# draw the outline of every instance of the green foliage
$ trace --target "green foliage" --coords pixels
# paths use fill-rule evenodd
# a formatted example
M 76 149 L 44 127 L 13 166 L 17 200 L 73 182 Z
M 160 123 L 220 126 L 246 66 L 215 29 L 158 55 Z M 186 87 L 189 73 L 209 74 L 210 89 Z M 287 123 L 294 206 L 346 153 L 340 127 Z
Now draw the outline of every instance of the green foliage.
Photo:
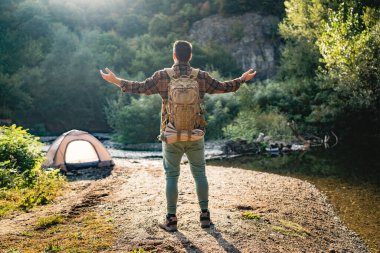
M 41 205 L 49 203 L 58 195 L 65 183 L 65 179 L 59 174 L 59 170 L 45 171 L 40 167 L 42 160 L 41 144 L 38 139 L 30 134 L 25 130 L 13 124 L 11 127 L 0 127 L 0 216 L 3 216 L 16 209 L 20 209 L 27 210 L 37 205 Z
M 16 187 L 23 184 L 24 180 L 24 178 L 22 174 L 17 171 L 13 164 L 11 164 L 10 160 L 7 160 L 3 162 L 0 162 L 0 180 L 1 178 L 0 188 L 6 188 L 4 187 L 11 188 Z
M 331 130 L 336 130 L 343 138 L 348 136 L 357 143 L 362 142 L 356 138 L 358 132 L 376 138 L 380 124 L 380 112 L 379 55 L 380 47 L 379 38 L 380 10 L 369 2 L 361 1 L 341 1 L 329 2 L 321 0 L 285 0 L 286 15 L 279 27 L 279 31 L 285 42 L 282 52 L 282 59 L 277 80 L 263 82 L 256 85 L 243 87 L 239 93 L 240 115 L 235 120 L 235 125 L 230 125 L 224 130 L 227 135 L 234 138 L 238 138 L 239 134 L 245 134 L 245 138 L 251 138 L 259 131 L 253 127 L 255 120 L 243 119 L 249 117 L 249 110 L 266 113 L 274 112 L 298 123 L 302 132 L 324 133 Z M 244 125 L 244 128 L 237 125 Z
M 235 117 L 239 111 L 239 107 L 236 95 L 227 93 L 227 94 L 214 95 L 210 96 L 206 96 L 205 102 L 206 118 L 207 125 L 206 128 L 207 133 L 206 136 L 207 139 L 219 139 L 223 138 L 223 127 L 230 123 Z
M 329 11 L 329 19 L 322 24 L 325 31 L 317 42 L 320 49 L 326 68 L 324 72 L 326 86 L 333 89 L 343 101 L 342 107 L 348 107 L 352 110 L 365 110 L 369 108 L 374 111 L 380 98 L 379 86 L 380 87 L 379 55 L 380 45 L 378 32 L 380 26 L 380 22 L 372 28 L 361 30 L 358 13 L 354 13 L 351 7 L 347 16 L 345 14 L 342 7 L 337 12 Z
M 376 137 L 380 128 L 379 61 L 379 27 L 380 13 L 379 6 L 372 1 L 327 1 L 323 0 L 251 1 L 202 0 L 178 1 L 161 0 L 157 1 L 140 0 L 129 2 L 115 0 L 110 4 L 97 1 L 90 5 L 85 2 L 72 3 L 67 1 L 11 0 L 0 2 L 0 52 L 0 118 L 9 118 L 28 127 L 35 133 L 44 134 L 76 128 L 92 131 L 108 131 L 110 124 L 117 133 L 118 139 L 128 143 L 131 139 L 123 125 L 133 116 L 139 116 L 126 108 L 130 106 L 137 110 L 142 110 L 141 115 L 148 115 L 145 106 L 138 106 L 134 95 L 117 100 L 118 89 L 105 83 L 99 75 L 98 70 L 107 66 L 119 76 L 128 79 L 144 79 L 157 70 L 172 65 L 172 43 L 177 39 L 187 39 L 188 31 L 194 21 L 219 12 L 224 15 L 238 15 L 252 11 L 280 16 L 285 16 L 278 29 L 284 41 L 278 79 L 261 83 L 238 92 L 238 104 L 233 96 L 207 97 L 206 104 L 209 124 L 207 130 L 210 138 L 220 138 L 222 128 L 232 120 L 239 111 L 247 117 L 281 117 L 296 121 L 302 130 L 321 132 L 333 129 L 348 136 L 356 136 L 359 131 L 367 136 Z M 224 48 L 211 44 L 202 47 L 194 44 L 192 65 L 197 68 L 216 70 L 225 77 L 241 75 L 241 70 Z M 1 161 L 1 176 L 17 183 L 23 176 L 13 173 L 11 168 L 19 170 L 12 159 Z M 234 138 L 241 133 L 250 138 L 259 131 L 256 125 L 246 119 L 247 129 L 228 127 Z M 145 140 L 153 140 L 158 131 L 159 124 L 144 131 Z M 229 31 L 236 37 L 242 33 L 242 24 L 235 23 Z M 153 117 L 155 122 L 159 122 L 158 107 Z M 239 115 L 234 124 L 243 120 Z
M 305 39 L 301 39 L 296 41 L 289 40 L 282 49 L 281 60 L 281 64 L 278 75 L 281 80 L 296 78 L 300 80 L 306 79 L 310 79 L 314 78 L 317 72 L 320 65 L 319 56 L 320 56 L 318 48 L 314 45 Z
M 279 25 L 279 30 L 280 34 L 286 41 L 285 47 L 283 48 L 281 64 L 279 74 L 282 79 L 293 78 L 313 78 L 319 65 L 319 52 L 318 48 L 315 44 L 319 31 L 319 27 L 324 12 L 322 7 L 321 0 L 288 0 L 290 1 L 285 1 L 286 15 L 282 22 Z
M 226 16 L 231 15 L 237 15 L 242 14 L 246 12 L 251 12 L 253 11 L 268 15 L 268 14 L 280 16 L 284 14 L 283 0 L 277 1 L 279 0 L 218 0 L 219 8 L 219 13 Z
M 122 99 L 109 101 L 106 111 L 109 123 L 116 132 L 115 139 L 119 142 L 127 144 L 128 143 L 143 143 L 156 141 L 159 134 L 160 120 L 161 98 L 157 96 L 143 96 L 138 99 L 132 97 L 130 104 L 123 104 Z
M 24 193 L 21 200 L 20 198 L 19 208 L 26 210 L 30 209 L 35 206 L 40 205 L 44 205 L 50 203 L 58 195 L 62 188 L 65 184 L 66 180 L 59 172 L 59 170 L 45 171 L 40 169 L 36 172 L 36 176 L 34 185 L 29 187 Z
M 223 130 L 225 136 L 230 139 L 244 139 L 251 142 L 257 137 L 259 133 L 263 133 L 266 135 L 270 135 L 273 139 L 278 140 L 292 140 L 292 134 L 287 124 L 287 119 L 285 116 L 274 111 L 262 112 L 257 109 L 252 110 L 244 110 L 239 112 L 238 116 L 234 119 L 232 123 L 226 126 Z
M 140 248 L 139 249 L 135 249 L 129 252 L 130 253 L 149 253 L 152 251 L 145 251 L 144 249 Z
M 54 215 L 43 217 L 39 217 L 37 221 L 36 228 L 37 229 L 45 229 L 55 225 L 60 224 L 64 222 L 64 218 L 59 214 L 54 214 Z
M 117 26 L 116 27 L 118 34 L 126 38 L 130 38 L 136 36 L 141 35 L 147 32 L 148 28 L 147 20 L 142 17 L 141 15 L 131 14 L 130 15 L 126 15 L 121 18 L 118 22 Z
M 261 216 L 257 214 L 249 212 L 245 212 L 243 213 L 242 214 L 242 219 L 245 220 L 260 220 L 261 218 Z
M 149 76 L 155 71 L 172 65 L 172 43 L 178 39 L 186 39 L 191 24 L 202 17 L 216 13 L 218 8 L 217 0 L 207 1 L 194 0 L 190 1 L 151 1 L 141 0 L 130 2 L 116 0 L 109 4 L 97 1 L 90 5 L 86 2 L 71 3 L 70 1 L 18 0 L 10 0 L 1 2 L 0 32 L 4 35 L 0 37 L 0 92 L 0 118 L 9 118 L 18 123 L 29 127 L 33 133 L 43 134 L 56 133 L 76 128 L 92 131 L 110 131 L 103 108 L 109 100 L 115 99 L 118 90 L 104 82 L 99 75 L 99 69 L 108 67 L 121 77 Z M 202 48 L 194 66 L 204 68 L 208 64 L 228 75 L 239 71 L 231 57 L 219 49 L 212 51 L 207 48 Z
M 21 127 L 17 127 L 15 124 L 10 127 L 4 126 L 0 127 L 0 162 L 0 174 L 2 177 L 0 182 L 0 187 L 19 186 L 20 182 L 19 177 L 21 174 L 27 183 L 32 183 L 33 179 L 35 176 L 35 169 L 39 166 L 42 161 L 41 144 L 36 137 L 33 136 Z
M 45 248 L 45 252 L 50 253 L 54 253 L 59 252 L 63 249 L 61 247 L 58 243 L 54 244 L 53 243 L 49 243 L 49 245 Z
M 161 13 L 158 13 L 153 17 L 149 23 L 149 34 L 152 36 L 166 36 L 171 30 L 171 29 L 168 25 L 169 21 L 169 17 Z
M 235 41 L 239 41 L 243 38 L 244 34 L 244 28 L 243 24 L 239 21 L 236 21 L 232 23 L 231 28 L 231 38 L 234 38 Z
M 23 188 L 18 187 L 13 183 L 9 184 L 7 188 L 0 189 L 0 217 L 8 214 L 15 210 L 28 210 L 38 205 L 44 205 L 52 202 L 56 196 L 60 194 L 64 188 L 66 184 L 66 179 L 60 175 L 59 170 L 48 171 L 44 171 L 40 168 L 36 169 L 32 184 L 28 184 L 25 182 L 25 178 L 21 177 L 24 175 L 16 175 L 19 181 Z

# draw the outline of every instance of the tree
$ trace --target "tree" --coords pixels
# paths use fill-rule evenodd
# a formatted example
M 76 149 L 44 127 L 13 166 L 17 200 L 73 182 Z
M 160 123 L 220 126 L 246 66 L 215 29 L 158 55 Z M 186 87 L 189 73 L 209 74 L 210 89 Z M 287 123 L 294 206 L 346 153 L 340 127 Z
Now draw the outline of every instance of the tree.
M 123 105 L 121 100 L 117 100 L 109 101 L 106 111 L 108 121 L 111 126 L 116 132 L 116 140 L 121 143 L 127 144 L 128 143 L 144 143 L 156 141 L 159 134 L 161 98 L 156 95 L 152 96 L 142 96 L 137 99 L 132 97 L 131 104 Z

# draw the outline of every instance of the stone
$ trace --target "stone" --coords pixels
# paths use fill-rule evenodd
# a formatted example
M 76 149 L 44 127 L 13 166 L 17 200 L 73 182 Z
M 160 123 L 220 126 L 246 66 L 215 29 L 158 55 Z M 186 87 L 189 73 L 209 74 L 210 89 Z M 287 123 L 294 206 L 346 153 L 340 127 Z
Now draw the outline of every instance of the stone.
M 189 32 L 190 38 L 201 46 L 205 46 L 209 44 L 214 44 L 221 45 L 226 51 L 230 53 L 243 70 L 247 70 L 251 68 L 257 69 L 257 74 L 256 78 L 261 79 L 268 79 L 272 78 L 276 75 L 277 67 L 279 63 L 281 42 L 279 35 L 277 33 L 278 24 L 280 21 L 278 17 L 270 15 L 265 16 L 252 12 L 238 16 L 224 17 L 220 15 L 213 15 L 198 21 L 193 24 Z

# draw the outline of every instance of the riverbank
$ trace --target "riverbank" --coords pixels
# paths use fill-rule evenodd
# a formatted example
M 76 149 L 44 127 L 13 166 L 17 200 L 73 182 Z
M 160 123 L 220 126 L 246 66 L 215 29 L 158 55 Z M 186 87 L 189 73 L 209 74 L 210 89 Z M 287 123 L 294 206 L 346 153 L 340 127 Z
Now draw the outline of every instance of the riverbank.
M 327 160 L 320 156 L 316 156 L 312 154 L 306 154 L 302 159 L 287 157 L 283 157 L 261 158 L 249 156 L 244 156 L 230 159 L 214 160 L 210 161 L 209 164 L 226 167 L 235 167 L 248 170 L 252 170 L 278 174 L 279 175 L 289 176 L 310 182 L 319 190 L 325 194 L 329 202 L 347 227 L 356 232 L 367 244 L 371 252 L 377 253 L 380 252 L 380 235 L 378 231 L 380 227 L 380 192 L 375 178 L 371 181 L 367 179 L 359 179 L 355 173 L 344 167 L 331 160 Z
M 127 252 L 139 248 L 154 252 L 304 252 L 369 252 L 361 239 L 343 225 L 324 195 L 311 184 L 302 180 L 289 177 L 228 167 L 208 166 L 207 171 L 210 187 L 210 209 L 215 226 L 209 229 L 201 229 L 198 220 L 198 207 L 193 180 L 187 165 L 182 165 L 179 186 L 179 198 L 178 209 L 179 231 L 175 233 L 168 233 L 157 227 L 157 223 L 163 219 L 165 213 L 164 176 L 160 160 L 139 160 L 115 159 L 116 167 L 106 177 L 91 181 L 85 174 L 71 175 L 72 190 L 54 204 L 31 212 L 0 220 L 1 233 L 0 238 L 16 249 L 20 242 L 28 239 L 24 234 L 32 229 L 33 220 L 45 215 L 58 214 L 67 217 L 74 214 L 78 215 L 85 210 L 94 212 L 105 219 L 112 220 L 114 236 L 109 246 L 101 252 Z M 11 230 L 4 229 L 9 224 L 13 225 Z M 31 249 L 26 252 L 38 252 Z

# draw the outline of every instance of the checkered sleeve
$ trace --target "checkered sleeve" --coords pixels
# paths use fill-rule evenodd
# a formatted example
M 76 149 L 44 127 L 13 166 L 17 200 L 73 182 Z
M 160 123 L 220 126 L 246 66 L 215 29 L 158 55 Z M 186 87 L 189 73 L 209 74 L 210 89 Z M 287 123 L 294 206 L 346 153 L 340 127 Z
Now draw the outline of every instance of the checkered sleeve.
M 203 77 L 205 81 L 205 92 L 209 94 L 214 94 L 223 93 L 234 92 L 238 90 L 243 82 L 240 77 L 232 80 L 221 82 L 211 77 L 207 72 L 203 72 Z
M 158 86 L 157 86 L 160 76 L 159 72 L 157 70 L 152 76 L 141 82 L 125 80 L 123 78 L 121 81 L 120 87 L 122 91 L 128 93 L 139 94 L 150 95 L 159 93 Z

